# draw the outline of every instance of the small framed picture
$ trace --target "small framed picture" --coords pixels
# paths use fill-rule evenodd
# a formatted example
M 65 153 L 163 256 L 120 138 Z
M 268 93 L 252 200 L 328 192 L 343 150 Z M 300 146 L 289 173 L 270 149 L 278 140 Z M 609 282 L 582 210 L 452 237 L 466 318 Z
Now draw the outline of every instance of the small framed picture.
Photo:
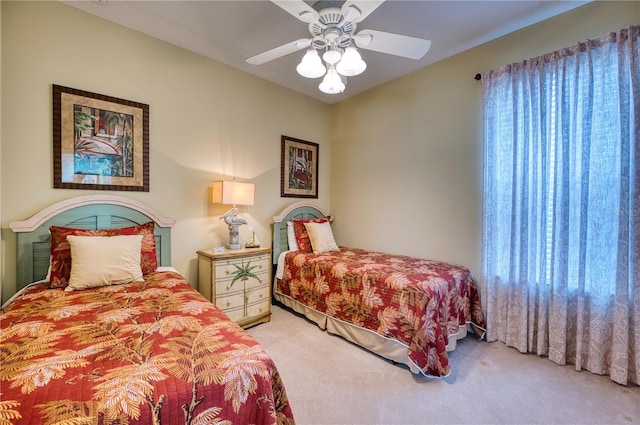
M 282 135 L 281 140 L 281 197 L 318 198 L 318 163 L 319 145 L 314 143 Z
M 149 191 L 149 105 L 61 86 L 53 85 L 53 160 L 54 188 L 108 190 L 133 191 Z

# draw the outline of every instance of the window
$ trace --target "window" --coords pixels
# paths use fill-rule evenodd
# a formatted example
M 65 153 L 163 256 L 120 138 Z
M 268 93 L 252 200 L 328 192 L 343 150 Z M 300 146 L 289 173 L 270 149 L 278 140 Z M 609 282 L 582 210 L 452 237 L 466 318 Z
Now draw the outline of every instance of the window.
M 483 249 L 482 286 L 487 312 L 487 338 L 501 340 L 523 351 L 539 352 L 558 362 L 570 362 L 598 373 L 609 373 L 617 361 L 615 381 L 626 382 L 628 376 L 618 376 L 620 367 L 637 382 L 640 371 L 640 342 L 628 336 L 640 328 L 640 300 L 634 301 L 640 289 L 640 199 L 640 27 L 631 27 L 597 40 L 592 40 L 533 59 L 509 65 L 483 76 L 484 118 Z M 630 368 L 628 358 L 636 358 L 638 364 Z

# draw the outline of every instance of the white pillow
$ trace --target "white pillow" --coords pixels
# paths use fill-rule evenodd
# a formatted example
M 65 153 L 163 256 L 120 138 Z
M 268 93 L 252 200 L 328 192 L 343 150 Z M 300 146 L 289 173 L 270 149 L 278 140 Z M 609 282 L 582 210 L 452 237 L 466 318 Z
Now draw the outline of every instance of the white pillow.
M 50 254 L 49 263 L 49 264 L 47 272 L 45 279 L 45 280 L 49 282 L 50 280 L 52 270 L 52 266 L 51 265 L 53 256 L 51 255 Z
M 307 231 L 314 254 L 318 254 L 330 252 L 339 251 L 339 248 L 336 243 L 333 235 L 331 226 L 329 222 L 317 223 L 308 222 L 304 224 Z
M 115 285 L 133 282 L 144 281 L 140 263 L 141 257 L 141 251 L 142 235 L 96 236 L 78 236 L 70 235 L 66 238 L 70 245 L 71 255 L 71 267 L 69 283 L 64 291 L 70 291 L 110 285 Z
M 288 221 L 287 224 L 287 234 L 288 244 L 289 250 L 294 251 L 298 251 L 299 247 L 295 235 L 294 226 L 292 221 Z

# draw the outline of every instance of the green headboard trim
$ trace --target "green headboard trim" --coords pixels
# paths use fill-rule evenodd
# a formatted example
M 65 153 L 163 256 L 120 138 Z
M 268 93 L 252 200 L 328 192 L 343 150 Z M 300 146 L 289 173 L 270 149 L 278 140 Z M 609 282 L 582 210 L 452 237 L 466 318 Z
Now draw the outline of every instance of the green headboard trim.
M 312 219 L 324 217 L 329 215 L 318 206 L 304 201 L 298 201 L 288 206 L 278 215 L 273 217 L 273 251 L 272 260 L 274 264 L 277 264 L 278 258 L 281 253 L 288 250 L 287 227 L 287 222 L 295 218 L 304 219 Z
M 50 252 L 49 226 L 59 226 L 83 229 L 95 229 L 118 228 L 133 226 L 151 221 L 155 221 L 156 255 L 160 266 L 171 266 L 171 228 L 176 220 L 164 217 L 148 206 L 140 202 L 123 197 L 110 195 L 87 195 L 62 201 L 43 209 L 27 220 L 10 223 L 10 227 L 17 235 L 17 290 L 30 283 L 45 278 L 48 269 Z

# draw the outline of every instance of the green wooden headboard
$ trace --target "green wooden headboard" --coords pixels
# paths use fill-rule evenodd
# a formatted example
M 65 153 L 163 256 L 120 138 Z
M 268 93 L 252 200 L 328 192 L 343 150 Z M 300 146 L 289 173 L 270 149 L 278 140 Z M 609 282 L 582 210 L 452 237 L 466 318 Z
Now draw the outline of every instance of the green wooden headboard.
M 278 215 L 273 217 L 273 248 L 272 263 L 277 264 L 278 258 L 281 253 L 288 250 L 287 227 L 287 222 L 295 218 L 304 219 L 311 219 L 324 217 L 329 215 L 318 206 L 305 201 L 298 201 L 288 206 Z
M 139 201 L 119 196 L 109 195 L 86 195 L 65 200 L 52 205 L 35 214 L 30 219 L 10 223 L 10 227 L 17 235 L 17 290 L 30 283 L 45 278 L 48 270 L 50 253 L 50 225 L 84 229 L 99 229 L 128 227 L 146 223 L 150 221 L 155 221 L 156 255 L 160 266 L 171 266 L 171 228 L 176 221 L 163 216 L 150 207 Z

